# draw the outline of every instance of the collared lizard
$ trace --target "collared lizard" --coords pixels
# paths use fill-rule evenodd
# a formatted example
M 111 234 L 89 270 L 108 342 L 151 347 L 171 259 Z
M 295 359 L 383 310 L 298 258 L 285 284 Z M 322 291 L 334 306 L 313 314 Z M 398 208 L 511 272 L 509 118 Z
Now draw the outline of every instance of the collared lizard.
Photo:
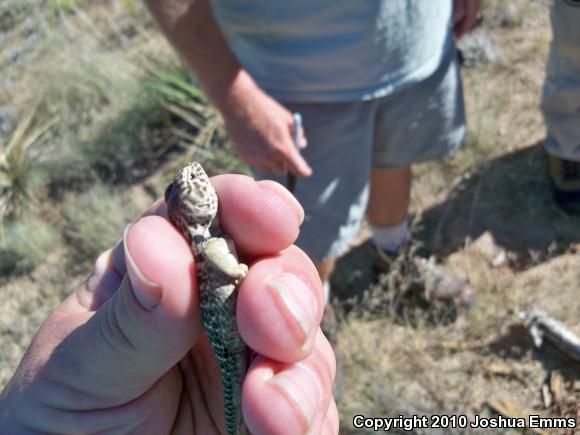
M 229 435 L 239 435 L 243 421 L 241 413 L 241 386 L 246 367 L 246 358 L 245 345 L 239 334 L 236 322 L 236 307 L 237 291 L 240 281 L 246 276 L 248 269 L 246 265 L 238 262 L 232 240 L 223 233 L 218 221 L 218 201 L 216 193 L 208 177 L 200 164 L 193 161 L 182 169 L 167 188 L 165 194 L 169 218 L 191 245 L 195 255 L 200 301 L 203 323 L 213 351 L 220 365 L 223 390 L 226 427 Z

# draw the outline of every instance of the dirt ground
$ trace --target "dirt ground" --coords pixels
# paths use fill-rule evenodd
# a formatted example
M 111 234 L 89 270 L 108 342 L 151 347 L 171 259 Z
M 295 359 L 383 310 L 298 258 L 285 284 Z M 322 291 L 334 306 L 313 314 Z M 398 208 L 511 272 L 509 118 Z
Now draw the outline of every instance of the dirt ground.
M 546 157 L 542 145 L 544 126 L 538 109 L 544 75 L 544 68 L 551 35 L 546 4 L 513 2 L 512 7 L 520 6 L 517 23 L 499 24 L 487 21 L 483 28 L 497 49 L 497 63 L 465 68 L 463 72 L 470 134 L 464 150 L 448 162 L 429 164 L 416 168 L 413 201 L 415 242 L 423 256 L 431 256 L 466 278 L 478 294 L 474 307 L 450 314 L 433 305 L 409 318 L 393 315 L 388 307 L 376 309 L 377 303 L 389 291 L 384 279 L 372 286 L 373 296 L 362 301 L 363 309 L 346 316 L 339 334 L 340 349 L 345 361 L 346 385 L 341 403 L 342 433 L 365 432 L 353 428 L 353 416 L 448 415 L 525 417 L 529 414 L 580 416 L 580 365 L 550 345 L 536 349 L 518 314 L 533 308 L 542 309 L 580 335 L 580 258 L 577 252 L 580 245 L 579 219 L 567 215 L 554 206 L 546 173 Z M 358 272 L 337 278 L 338 297 L 351 309 L 352 288 L 363 288 L 372 278 L 367 266 L 368 244 L 362 234 L 357 247 L 341 261 Z M 496 429 L 494 433 L 514 433 L 518 430 Z M 469 433 L 478 430 L 466 428 L 454 432 Z M 374 308 L 373 314 L 365 314 L 365 306 Z
M 373 432 L 353 427 L 353 416 L 443 415 L 525 417 L 531 414 L 580 418 L 580 364 L 548 343 L 536 348 L 519 314 L 535 308 L 542 309 L 580 335 L 580 218 L 565 214 L 553 204 L 546 169 L 546 157 L 542 147 L 544 128 L 539 107 L 545 64 L 551 36 L 547 2 L 489 0 L 480 25 L 482 58 L 476 52 L 474 64 L 462 69 L 470 134 L 463 149 L 449 161 L 425 164 L 415 168 L 412 204 L 414 245 L 422 256 L 431 256 L 466 279 L 477 292 L 477 300 L 470 309 L 455 309 L 437 304 L 419 304 L 401 312 L 393 308 L 387 276 L 377 277 L 371 272 L 368 233 L 364 231 L 341 262 L 340 273 L 333 278 L 334 303 L 340 313 L 339 354 L 344 376 L 340 401 L 341 434 Z M 0 278 L 0 389 L 9 380 L 37 327 L 58 302 L 82 282 L 89 271 L 69 271 L 61 265 L 67 249 L 58 243 L 43 262 L 28 274 Z M 541 429 L 484 430 L 464 428 L 423 431 L 417 428 L 407 433 L 566 433 Z M 138 182 L 120 187 L 126 194 L 139 193 L 138 206 L 152 199 Z M 0 62 L 6 68 L 7 51 L 3 51 Z M 148 179 L 160 178 L 154 171 Z

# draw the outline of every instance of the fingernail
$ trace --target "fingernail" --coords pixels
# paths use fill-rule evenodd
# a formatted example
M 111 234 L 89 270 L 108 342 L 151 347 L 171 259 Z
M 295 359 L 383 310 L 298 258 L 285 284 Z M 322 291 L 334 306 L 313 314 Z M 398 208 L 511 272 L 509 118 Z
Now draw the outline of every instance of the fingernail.
M 125 229 L 123 237 L 125 252 L 125 258 L 127 270 L 130 280 L 134 295 L 140 304 L 146 309 L 151 310 L 158 306 L 161 298 L 161 290 L 160 286 L 146 278 L 144 274 L 140 271 L 132 257 L 128 248 L 127 239 L 128 232 L 132 225 L 130 223 Z
M 268 382 L 274 385 L 278 390 L 290 403 L 293 409 L 297 411 L 300 415 L 304 425 L 304 433 L 308 432 L 315 418 L 319 402 L 323 395 L 323 391 L 320 381 L 312 369 L 304 363 L 296 363 L 291 369 L 283 370 L 268 380 Z
M 86 289 L 91 293 L 95 291 L 98 285 L 103 278 L 106 273 L 111 260 L 112 248 L 100 254 L 95 263 L 95 265 L 92 273 L 86 282 Z
M 85 288 L 92 294 L 95 290 L 99 281 L 99 280 L 95 273 L 93 272 L 87 280 L 86 283 Z
M 285 200 L 288 205 L 295 210 L 300 224 L 304 221 L 304 210 L 300 203 L 291 192 L 288 191 L 285 187 L 278 183 L 273 181 L 268 180 L 264 180 L 259 182 L 261 186 L 274 191 Z
M 291 328 L 295 330 L 297 335 L 299 335 L 303 345 L 309 342 L 308 338 L 311 336 L 316 322 L 316 300 L 312 290 L 299 278 L 289 273 L 284 273 L 269 280 L 267 286 L 272 292 L 275 301 L 284 319 L 291 319 Z
M 111 259 L 112 265 L 118 275 L 122 278 L 127 272 L 125 257 L 124 239 L 121 239 L 113 249 L 111 253 Z

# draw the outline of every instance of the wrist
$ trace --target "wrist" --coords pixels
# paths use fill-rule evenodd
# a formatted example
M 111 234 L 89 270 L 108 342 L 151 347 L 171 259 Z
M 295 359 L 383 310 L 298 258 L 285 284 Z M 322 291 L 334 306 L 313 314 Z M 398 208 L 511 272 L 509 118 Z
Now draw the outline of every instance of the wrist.
M 239 116 L 246 112 L 248 107 L 247 102 L 251 99 L 255 99 L 258 94 L 263 92 L 252 78 L 243 68 L 239 68 L 237 71 L 225 80 L 216 80 L 210 85 L 203 86 L 209 98 L 222 115 L 227 122 L 228 118 Z

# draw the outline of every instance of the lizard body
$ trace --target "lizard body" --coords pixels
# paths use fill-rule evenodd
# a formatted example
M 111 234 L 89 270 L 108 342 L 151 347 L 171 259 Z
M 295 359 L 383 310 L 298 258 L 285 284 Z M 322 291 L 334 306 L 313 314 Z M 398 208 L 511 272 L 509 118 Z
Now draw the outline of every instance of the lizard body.
M 166 189 L 165 196 L 170 221 L 178 228 L 191 245 L 195 255 L 203 323 L 213 351 L 220 365 L 223 387 L 226 427 L 229 435 L 240 435 L 242 422 L 241 407 L 241 387 L 245 369 L 246 356 L 245 347 L 237 328 L 235 311 L 238 285 L 248 272 L 247 266 L 238 262 L 232 240 L 224 234 L 217 219 L 218 207 L 217 195 L 208 177 L 200 164 L 195 162 L 187 165 L 177 174 L 172 182 Z

